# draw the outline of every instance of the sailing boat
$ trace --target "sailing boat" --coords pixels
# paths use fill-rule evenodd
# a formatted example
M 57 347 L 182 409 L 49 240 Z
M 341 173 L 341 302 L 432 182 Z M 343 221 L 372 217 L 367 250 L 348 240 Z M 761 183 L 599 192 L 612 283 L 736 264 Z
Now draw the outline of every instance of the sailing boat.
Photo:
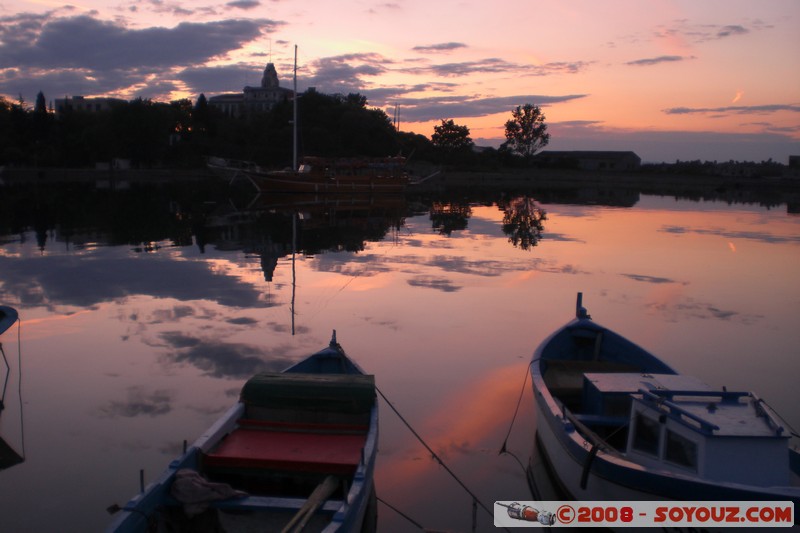
M 336 158 L 314 157 L 304 157 L 298 166 L 297 143 L 297 104 L 298 100 L 297 85 L 297 48 L 295 44 L 293 80 L 293 162 L 291 170 L 266 171 L 256 167 L 240 169 L 242 173 L 249 179 L 259 192 L 324 193 L 396 193 L 404 191 L 410 180 L 405 168 L 407 160 L 401 156 L 376 158 L 370 157 Z

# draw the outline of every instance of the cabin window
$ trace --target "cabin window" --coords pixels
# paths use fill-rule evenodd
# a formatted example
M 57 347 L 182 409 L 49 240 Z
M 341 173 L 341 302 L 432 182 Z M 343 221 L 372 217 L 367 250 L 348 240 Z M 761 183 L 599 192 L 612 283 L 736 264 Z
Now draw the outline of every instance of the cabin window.
M 657 421 L 646 416 L 641 413 L 637 413 L 635 419 L 633 442 L 632 444 L 634 449 L 654 456 L 658 456 L 658 452 L 660 431 L 660 426 Z
M 697 471 L 698 465 L 698 459 L 697 444 L 687 438 L 667 429 L 666 436 L 666 442 L 665 459 L 670 462 Z

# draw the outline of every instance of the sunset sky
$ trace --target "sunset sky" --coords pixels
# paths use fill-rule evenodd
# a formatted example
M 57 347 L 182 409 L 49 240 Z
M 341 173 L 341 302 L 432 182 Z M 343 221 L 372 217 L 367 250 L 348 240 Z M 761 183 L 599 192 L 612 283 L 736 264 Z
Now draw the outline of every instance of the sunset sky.
M 800 0 L 628 0 L 536 2 L 529 0 L 474 1 L 236 0 L 226 3 L 213 0 L 80 0 L 71 6 L 48 0 L 0 0 L 0 95 L 32 104 L 40 90 L 49 102 L 66 95 L 140 97 L 161 101 L 240 91 L 246 85 L 258 85 L 266 62 L 274 61 L 283 87 L 291 87 L 294 46 L 298 45 L 298 89 L 312 87 L 324 93 L 360 92 L 391 116 L 398 107 L 402 130 L 431 136 L 434 125 L 447 118 L 468 126 L 475 144 L 497 146 L 503 139 L 504 125 L 513 107 L 530 102 L 542 106 L 552 137 L 548 150 L 635 150 L 644 161 L 707 160 L 774 160 L 787 164 L 789 155 L 800 155 Z

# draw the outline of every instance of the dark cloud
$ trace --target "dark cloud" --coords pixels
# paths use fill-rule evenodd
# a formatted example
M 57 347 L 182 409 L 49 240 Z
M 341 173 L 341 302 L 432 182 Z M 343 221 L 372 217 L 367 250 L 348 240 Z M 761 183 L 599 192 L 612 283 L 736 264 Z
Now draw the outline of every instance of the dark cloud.
M 507 272 L 534 271 L 557 273 L 580 273 L 578 269 L 571 265 L 560 265 L 550 260 L 538 258 L 515 262 L 486 260 L 471 260 L 461 256 L 441 255 L 425 258 L 413 255 L 395 257 L 391 260 L 395 265 L 394 270 L 400 269 L 397 265 L 407 265 L 405 270 L 416 274 L 420 267 L 434 267 L 446 272 L 453 272 L 463 274 L 490 277 L 499 276 Z
M 235 325 L 242 325 L 249 326 L 258 324 L 258 320 L 253 318 L 245 317 L 237 317 L 235 318 L 231 318 L 226 320 L 227 323 Z
M 580 129 L 584 129 L 597 127 L 603 125 L 603 121 L 591 120 L 573 120 L 571 121 L 565 121 L 555 122 L 551 123 L 550 127 L 557 127 L 561 129 L 567 129 L 571 128 Z
M 327 93 L 340 93 L 359 92 L 368 85 L 366 78 L 378 76 L 386 72 L 393 61 L 377 53 L 361 53 L 357 54 L 347 54 L 316 59 L 308 64 L 309 74 L 304 75 L 303 82 L 309 86 L 314 86 Z
M 557 233 L 549 233 L 545 232 L 547 233 L 543 233 L 542 239 L 544 240 L 558 242 L 572 242 L 585 243 L 586 241 L 565 234 Z M 577 216 L 591 216 L 587 213 L 585 214 L 575 215 Z
M 566 102 L 587 97 L 587 94 L 574 94 L 570 95 L 553 96 L 545 95 L 519 95 L 503 97 L 482 98 L 466 96 L 448 96 L 421 98 L 403 98 L 398 100 L 402 119 L 410 122 L 436 120 L 446 118 L 454 118 L 477 117 L 500 113 L 509 112 L 515 107 L 529 103 L 544 106 L 551 104 Z
M 794 112 L 800 112 L 800 105 L 788 104 L 769 104 L 765 105 L 745 106 L 728 106 L 712 108 L 695 108 L 681 107 L 669 108 L 662 111 L 668 114 L 705 114 L 709 113 L 756 114 L 766 114 L 785 111 Z
M 167 94 L 177 88 L 174 70 L 179 67 L 202 63 L 230 52 L 281 26 L 282 22 L 265 19 L 232 19 L 198 23 L 182 23 L 172 28 L 157 27 L 131 29 L 118 22 L 104 21 L 87 15 L 60 17 L 51 12 L 42 15 L 22 14 L 0 19 L 0 94 L 34 94 L 41 89 L 46 95 L 81 94 L 105 94 L 122 93 L 134 86 L 147 97 Z
M 226 343 L 214 338 L 201 338 L 192 336 L 176 331 L 160 333 L 160 338 L 171 350 L 164 360 L 170 364 L 190 364 L 201 370 L 206 375 L 218 378 L 246 378 L 260 371 L 281 371 L 289 366 L 295 361 L 291 358 L 286 356 L 282 350 L 266 350 L 260 346 L 238 343 Z
M 584 62 L 564 63 L 551 63 L 543 65 L 521 65 L 494 58 L 479 61 L 431 65 L 411 65 L 407 62 L 401 63 L 376 53 L 342 55 L 323 58 L 313 61 L 308 66 L 308 70 L 298 82 L 301 87 L 313 86 L 325 93 L 340 93 L 359 92 L 367 97 L 370 105 L 386 108 L 401 105 L 402 120 L 412 122 L 436 120 L 442 118 L 476 117 L 508 111 L 515 106 L 530 103 L 541 105 L 563 102 L 587 96 L 583 94 L 561 96 L 525 95 L 491 98 L 448 95 L 416 99 L 413 94 L 434 90 L 443 93 L 453 92 L 459 85 L 454 82 L 446 82 L 436 79 L 419 84 L 390 87 L 373 85 L 372 79 L 391 70 L 437 78 L 451 78 L 476 73 L 503 73 L 523 75 L 543 75 L 567 72 L 578 72 L 589 64 Z M 444 43 L 433 47 L 455 47 L 461 43 Z M 203 75 L 199 68 L 193 75 Z
M 30 258 L 5 258 L 0 255 L 0 272 L 4 273 L 0 300 L 12 297 L 29 305 L 53 307 L 64 305 L 71 306 L 88 307 L 134 294 L 141 294 L 161 298 L 173 298 L 181 301 L 204 300 L 216 301 L 222 305 L 245 308 L 267 307 L 273 305 L 261 300 L 259 291 L 252 285 L 232 277 L 213 275 L 206 263 L 189 261 L 178 262 L 165 258 L 161 260 L 155 255 L 136 262 L 117 254 L 119 247 L 94 250 L 92 260 L 79 263 L 63 262 L 63 256 L 53 255 Z
M 449 42 L 443 43 L 421 46 L 417 46 L 413 48 L 414 51 L 426 53 L 431 52 L 448 52 L 453 50 L 467 48 L 467 44 L 456 42 Z
M 20 65 L 44 68 L 67 68 L 93 70 L 165 67 L 195 64 L 238 48 L 281 24 L 273 21 L 236 19 L 201 23 L 182 23 L 173 28 L 153 27 L 142 29 L 129 29 L 116 23 L 103 21 L 87 16 L 32 20 L 20 20 L 17 24 L 7 23 L 0 27 L 0 69 Z
M 424 263 L 429 266 L 433 266 L 447 272 L 455 272 L 465 274 L 490 277 L 500 276 L 504 272 L 516 270 L 512 265 L 503 262 L 490 260 L 482 261 L 471 260 L 461 256 L 436 255 L 425 261 L 420 258 L 406 257 L 398 257 L 400 261 L 404 261 L 408 263 Z
M 139 3 L 142 7 L 147 8 L 154 13 L 175 15 L 186 17 L 195 14 L 195 11 L 186 8 L 176 2 L 172 2 L 161 0 L 147 0 Z
M 748 29 L 740 25 L 726 25 L 719 29 L 716 34 L 717 38 L 722 38 L 731 36 L 736 35 L 741 35 L 749 33 Z
M 191 306 L 185 305 L 178 305 L 171 308 L 155 310 L 152 314 L 151 323 L 171 323 L 180 321 L 183 318 L 194 316 L 195 312 Z
M 590 63 L 582 61 L 568 62 L 554 62 L 538 65 L 512 63 L 500 58 L 487 58 L 482 60 L 418 66 L 405 67 L 398 70 L 406 73 L 420 75 L 431 75 L 443 77 L 459 77 L 477 73 L 482 74 L 503 73 L 533 76 L 542 76 L 567 73 L 577 73 L 586 69 Z
M 354 255 L 348 255 L 346 261 L 343 260 L 343 256 L 339 254 L 322 254 L 314 257 L 312 261 L 316 269 L 321 272 L 333 272 L 354 278 L 357 277 L 369 277 L 384 273 L 391 271 L 391 267 L 380 261 L 375 261 L 375 257 L 366 254 Z
M 800 236 L 784 235 L 777 235 L 765 232 L 731 231 L 718 228 L 690 228 L 683 226 L 665 226 L 658 231 L 676 234 L 686 234 L 690 233 L 702 235 L 718 236 L 727 240 L 750 240 L 770 244 L 800 243 Z
M 646 58 L 630 61 L 624 64 L 635 66 L 650 66 L 670 62 L 678 62 L 687 60 L 695 58 L 693 56 L 689 57 L 670 55 L 663 56 L 659 56 L 654 58 Z
M 262 4 L 257 0 L 237 0 L 235 1 L 229 2 L 225 5 L 228 7 L 246 10 L 253 9 L 258 7 Z
M 710 319 L 734 322 L 747 325 L 752 324 L 763 318 L 763 315 L 745 314 L 737 311 L 721 309 L 712 304 L 704 302 L 698 302 L 688 297 L 685 301 L 674 303 L 654 303 L 646 304 L 646 308 L 659 313 L 667 320 L 671 322 L 683 322 L 690 319 L 701 319 L 706 320 Z
M 256 77 L 261 74 L 253 65 L 241 63 L 221 66 L 205 67 L 189 67 L 176 72 L 175 78 L 196 89 L 197 94 L 204 93 L 208 96 L 221 93 L 232 92 L 240 93 L 245 85 L 252 85 L 256 83 Z M 244 80 L 253 80 L 251 83 Z
M 0 93 L 7 93 L 29 95 L 28 101 L 41 90 L 49 100 L 67 95 L 114 94 L 123 88 L 138 84 L 147 79 L 150 88 L 166 91 L 162 93 L 144 93 L 148 94 L 166 94 L 177 86 L 171 80 L 161 79 L 151 80 L 148 73 L 139 69 L 96 71 L 76 69 L 55 70 L 23 67 L 14 69 L 0 70 Z M 137 94 L 143 94 L 142 90 Z
M 668 38 L 681 37 L 698 43 L 729 38 L 748 34 L 752 31 L 757 31 L 773 27 L 758 20 L 750 22 L 747 26 L 739 24 L 722 25 L 718 24 L 693 24 L 688 19 L 675 20 L 670 26 L 663 26 L 656 29 L 654 34 L 658 38 Z
M 455 292 L 461 289 L 462 287 L 454 284 L 451 280 L 444 278 L 432 276 L 415 276 L 407 281 L 408 285 L 415 287 L 419 287 L 435 289 L 444 292 Z
M 229 92 L 234 93 L 241 93 L 244 86 L 259 85 L 265 64 L 270 61 L 268 54 L 258 53 L 249 54 L 258 64 L 241 62 L 210 66 L 196 65 L 177 70 L 174 77 L 195 90 L 197 94 L 202 93 L 209 95 Z M 291 63 L 275 63 L 280 85 L 284 87 L 291 87 L 291 75 L 293 67 Z M 303 77 L 302 73 L 298 73 L 298 85 L 302 91 L 312 85 L 307 78 Z
M 123 401 L 112 400 L 100 408 L 100 416 L 112 418 L 121 417 L 130 418 L 140 416 L 144 416 L 155 417 L 169 413 L 172 409 L 173 394 L 168 391 L 162 390 L 157 390 L 149 393 L 145 391 L 143 387 L 131 387 L 127 389 L 127 399 Z
M 621 275 L 637 281 L 656 284 L 663 284 L 676 283 L 674 279 L 659 277 L 645 275 L 631 274 L 623 274 Z
M 4 18 L 0 27 L 0 94 L 23 95 L 30 101 L 41 90 L 49 100 L 64 95 L 91 95 L 100 94 L 138 96 L 158 99 L 187 87 L 196 94 L 204 93 L 208 96 L 229 92 L 240 92 L 243 86 L 257 84 L 261 69 L 244 63 L 208 67 L 196 66 L 235 50 L 282 25 L 280 21 L 232 19 L 201 23 L 183 23 L 173 28 L 131 29 L 117 22 L 103 21 L 86 15 L 59 17 L 52 12 L 44 15 L 23 14 Z M 406 121 L 428 121 L 443 118 L 474 117 L 503 112 L 514 106 L 529 102 L 543 104 L 567 101 L 584 95 L 550 96 L 525 96 L 498 98 L 464 97 L 418 99 L 412 95 L 434 90 L 441 94 L 454 91 L 459 84 L 441 80 L 476 73 L 539 75 L 579 71 L 587 65 L 583 62 L 522 65 L 495 58 L 459 63 L 413 65 L 413 60 L 400 63 L 378 53 L 357 53 L 318 58 L 302 66 L 298 82 L 301 90 L 312 86 L 327 94 L 358 92 L 365 95 L 371 105 L 383 108 L 392 107 L 399 102 L 403 106 L 402 119 Z M 392 69 L 430 78 L 419 84 L 390 87 L 376 85 L 375 80 Z M 418 47 L 418 51 L 445 51 L 465 47 L 464 43 L 446 42 Z M 255 4 L 256 0 L 243 0 L 229 4 L 242 9 Z M 292 66 L 276 65 L 280 74 L 290 75 Z M 156 2 L 147 8 L 170 9 L 168 3 Z
M 419 84 L 388 87 L 375 86 L 372 79 L 391 70 L 432 77 L 445 78 L 455 77 L 477 72 L 541 75 L 558 72 L 575 72 L 583 67 L 585 63 L 552 63 L 541 66 L 518 65 L 498 59 L 440 65 L 408 66 L 407 62 L 402 64 L 376 53 L 364 53 L 328 57 L 312 61 L 298 83 L 300 88 L 313 86 L 322 92 L 347 94 L 355 91 L 366 96 L 370 105 L 386 109 L 401 105 L 401 120 L 408 122 L 417 122 L 451 118 L 476 117 L 505 112 L 520 104 L 531 103 L 542 105 L 564 102 L 588 96 L 583 94 L 557 96 L 541 95 L 523 95 L 487 98 L 475 96 L 458 96 L 446 94 L 456 90 L 459 85 L 455 82 L 447 82 L 436 79 Z M 207 69 L 190 69 L 180 75 L 185 82 L 194 84 L 202 80 L 207 84 L 219 74 L 225 74 L 226 80 L 241 79 L 242 75 L 230 76 L 230 72 L 212 72 Z M 432 91 L 445 94 L 434 97 L 418 98 L 412 95 Z

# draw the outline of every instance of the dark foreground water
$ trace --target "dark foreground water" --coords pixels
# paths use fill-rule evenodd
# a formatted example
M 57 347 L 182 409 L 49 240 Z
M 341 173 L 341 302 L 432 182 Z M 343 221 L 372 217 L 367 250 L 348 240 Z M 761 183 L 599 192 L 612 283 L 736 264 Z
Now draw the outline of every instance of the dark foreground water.
M 531 500 L 522 467 L 531 453 L 533 426 L 529 380 L 507 446 L 514 456 L 498 454 L 510 426 L 533 349 L 546 335 L 573 317 L 577 291 L 596 320 L 648 348 L 682 372 L 695 374 L 715 386 L 754 390 L 780 412 L 795 429 L 800 428 L 799 311 L 800 220 L 779 200 L 768 206 L 638 195 L 634 192 L 575 190 L 563 195 L 544 192 L 434 199 L 426 198 L 272 198 L 227 200 L 217 192 L 135 188 L 117 193 L 76 188 L 57 191 L 0 191 L 0 303 L 18 308 L 23 322 L 1 337 L 10 368 L 0 423 L 0 435 L 13 450 L 24 451 L 25 462 L 0 471 L 0 532 L 84 532 L 101 530 L 108 522 L 107 505 L 126 502 L 138 489 L 140 468 L 150 481 L 235 400 L 243 380 L 258 370 L 278 370 L 327 344 L 333 328 L 347 353 L 375 377 L 379 388 L 457 475 L 491 510 L 494 500 Z M 430 530 L 470 531 L 473 521 L 472 500 L 382 402 L 380 454 L 376 476 L 380 531 L 419 531 L 386 503 Z M 492 531 L 492 517 L 479 508 L 476 515 L 478 531 Z

